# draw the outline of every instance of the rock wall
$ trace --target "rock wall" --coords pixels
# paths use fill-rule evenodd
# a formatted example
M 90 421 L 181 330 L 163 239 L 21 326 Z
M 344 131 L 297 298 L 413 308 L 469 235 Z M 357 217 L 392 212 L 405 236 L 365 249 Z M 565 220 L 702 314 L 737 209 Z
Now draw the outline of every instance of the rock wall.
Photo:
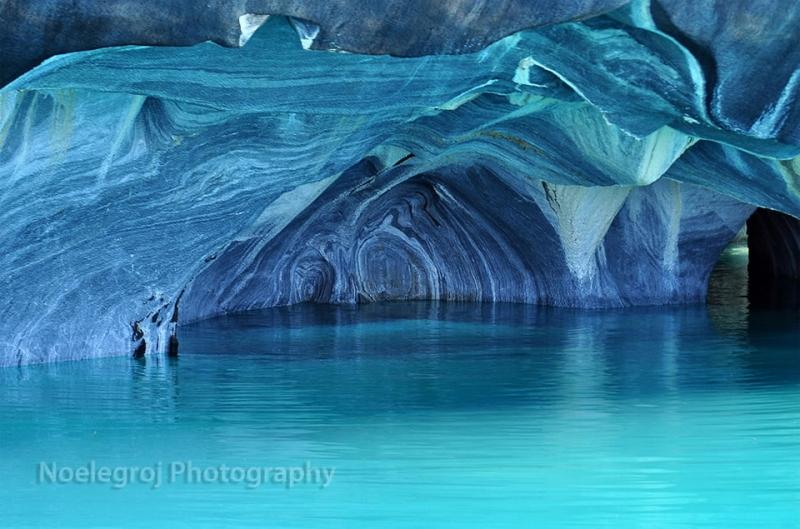
M 757 206 L 800 217 L 800 178 L 795 41 L 799 9 L 794 2 L 717 2 L 707 11 L 682 1 L 467 2 L 417 2 L 406 18 L 395 15 L 407 6 L 398 2 L 210 2 L 189 27 L 180 3 L 91 2 L 10 2 L 0 5 L 0 21 L 14 29 L 0 36 L 4 87 L 0 92 L 0 289 L 0 365 L 109 355 L 165 353 L 174 348 L 174 331 L 182 323 L 226 312 L 306 301 L 345 303 L 424 298 L 516 301 L 575 307 L 609 307 L 701 301 L 716 257 Z

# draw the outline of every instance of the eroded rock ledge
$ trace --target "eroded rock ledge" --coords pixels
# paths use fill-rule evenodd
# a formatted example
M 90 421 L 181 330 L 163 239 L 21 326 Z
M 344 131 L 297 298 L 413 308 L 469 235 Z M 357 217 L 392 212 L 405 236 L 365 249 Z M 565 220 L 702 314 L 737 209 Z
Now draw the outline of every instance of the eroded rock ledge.
M 0 92 L 0 241 L 7 250 L 0 258 L 0 365 L 117 354 L 173 353 L 178 325 L 221 313 L 300 302 L 357 303 L 386 299 L 495 300 L 594 308 L 701 301 L 717 255 L 758 207 L 800 217 L 800 111 L 798 105 L 800 6 L 788 1 L 690 3 L 686 0 L 537 2 L 354 2 L 248 1 L 212 3 L 189 22 L 182 2 L 63 2 L 24 3 L 11 1 L 0 6 L 0 22 L 17 29 L 1 36 L 3 88 Z

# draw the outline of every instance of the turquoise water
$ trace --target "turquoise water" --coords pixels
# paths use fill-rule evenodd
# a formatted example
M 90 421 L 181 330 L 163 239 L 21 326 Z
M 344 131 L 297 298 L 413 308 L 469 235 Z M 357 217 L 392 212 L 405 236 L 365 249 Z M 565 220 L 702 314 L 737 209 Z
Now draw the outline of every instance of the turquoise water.
M 714 290 L 710 306 L 594 312 L 556 310 L 522 306 L 418 303 L 386 304 L 358 308 L 294 307 L 221 318 L 182 329 L 180 358 L 170 361 L 109 359 L 0 370 L 0 528 L 257 527 L 261 528 L 550 527 L 677 528 L 800 527 L 800 336 L 797 310 L 750 311 L 740 283 Z M 288 487 L 277 479 L 248 489 L 247 483 L 136 482 L 116 489 L 109 483 L 38 483 L 41 461 L 63 469 L 89 465 L 115 468 L 168 466 L 190 462 L 197 467 L 310 467 L 336 470 L 326 488 L 313 481 Z M 728 277 L 741 272 L 734 255 Z

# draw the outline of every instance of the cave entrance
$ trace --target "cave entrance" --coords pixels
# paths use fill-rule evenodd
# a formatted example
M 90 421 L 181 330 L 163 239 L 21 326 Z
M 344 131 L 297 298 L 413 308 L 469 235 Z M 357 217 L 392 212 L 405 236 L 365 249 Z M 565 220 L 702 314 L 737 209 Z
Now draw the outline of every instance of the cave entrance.
M 746 225 L 723 252 L 711 276 L 708 300 L 711 305 L 735 305 L 743 303 L 755 308 L 800 308 L 800 220 L 785 214 L 759 207 L 749 218 Z
M 785 214 L 765 209 L 758 209 L 749 219 L 747 224 L 749 256 L 748 269 L 749 296 L 752 305 L 768 307 L 800 307 L 800 220 Z

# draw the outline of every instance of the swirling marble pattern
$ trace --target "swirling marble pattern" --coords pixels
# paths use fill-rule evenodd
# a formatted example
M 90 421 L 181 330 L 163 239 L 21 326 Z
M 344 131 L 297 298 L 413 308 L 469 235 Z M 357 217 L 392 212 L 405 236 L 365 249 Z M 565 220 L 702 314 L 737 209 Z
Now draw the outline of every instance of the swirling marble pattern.
M 232 243 L 201 272 L 183 295 L 180 303 L 183 322 L 225 313 L 304 302 L 340 303 L 427 299 L 539 303 L 564 306 L 597 307 L 702 301 L 713 264 L 754 208 L 697 187 L 664 180 L 647 187 L 590 188 L 531 182 L 515 189 L 487 169 L 479 166 L 442 168 L 435 173 L 412 176 L 401 166 L 379 170 L 371 159 L 349 170 L 274 237 L 254 237 Z
M 795 4 L 776 2 L 764 10 L 785 9 L 786 23 L 770 25 L 738 0 L 687 19 L 681 1 L 602 1 L 546 2 L 418 2 L 420 10 L 394 26 L 377 11 L 354 11 L 353 3 L 263 2 L 212 3 L 190 30 L 180 30 L 181 15 L 179 1 L 162 8 L 146 2 L 154 21 L 135 17 L 125 31 L 112 31 L 94 41 L 59 33 L 46 50 L 33 44 L 29 55 L 22 53 L 19 32 L 0 37 L 0 47 L 19 51 L 0 66 L 9 83 L 0 93 L 0 242 L 7 251 L 0 256 L 0 365 L 114 354 L 174 353 L 178 324 L 222 313 L 305 301 L 343 303 L 425 298 L 515 301 L 577 307 L 600 307 L 701 301 L 715 258 L 758 206 L 800 216 L 798 116 L 793 52 L 776 70 L 774 86 L 747 100 L 733 94 L 732 79 L 747 75 L 764 82 L 755 59 L 785 48 L 795 31 Z M 188 44 L 208 38 L 231 47 L 264 19 L 238 20 L 244 14 L 290 14 L 294 21 L 272 15 L 240 50 L 208 43 L 182 48 L 126 46 L 56 56 L 18 78 L 21 71 L 50 53 L 115 44 Z M 130 5 L 120 0 L 84 31 L 115 26 Z M 13 1 L 1 5 L 0 20 L 31 20 L 32 11 Z M 63 27 L 84 23 L 91 1 L 60 6 L 70 10 Z M 330 48 L 410 57 L 307 51 Z M 756 54 L 736 34 L 753 29 Z M 441 23 L 420 31 L 421 18 L 433 14 Z M 400 3 L 387 1 L 374 4 L 397 10 Z M 516 29 L 546 25 L 498 39 Z

